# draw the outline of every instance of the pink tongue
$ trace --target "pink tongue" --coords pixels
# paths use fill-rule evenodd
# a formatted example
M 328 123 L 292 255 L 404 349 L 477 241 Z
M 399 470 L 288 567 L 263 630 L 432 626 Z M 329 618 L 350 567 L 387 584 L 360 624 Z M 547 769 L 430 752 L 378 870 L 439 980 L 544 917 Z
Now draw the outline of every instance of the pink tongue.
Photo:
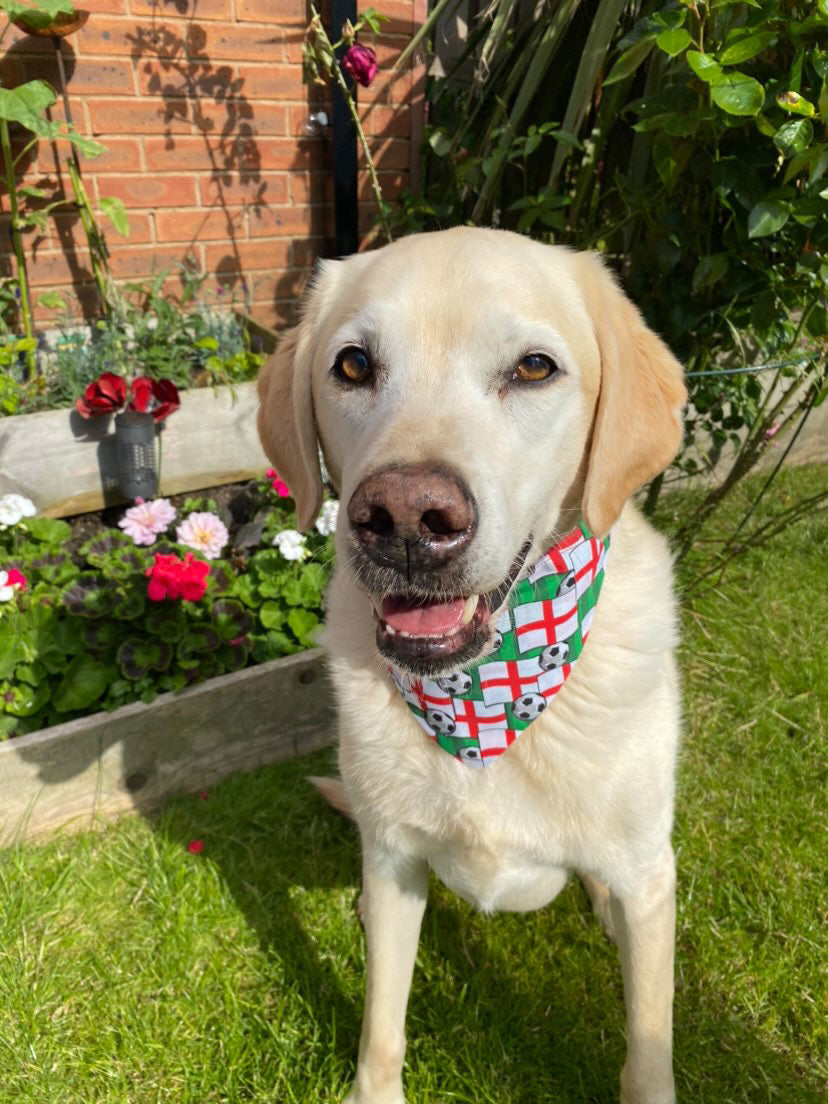
M 398 632 L 405 632 L 415 636 L 430 636 L 445 635 L 460 626 L 465 602 L 463 598 L 457 598 L 444 602 L 418 604 L 413 600 L 392 597 L 382 601 L 381 615 L 386 624 Z

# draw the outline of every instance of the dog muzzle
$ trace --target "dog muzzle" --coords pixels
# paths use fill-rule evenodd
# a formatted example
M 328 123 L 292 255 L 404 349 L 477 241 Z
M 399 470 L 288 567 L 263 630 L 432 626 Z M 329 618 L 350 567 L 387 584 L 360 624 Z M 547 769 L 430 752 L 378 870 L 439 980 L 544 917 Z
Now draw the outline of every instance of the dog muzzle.
M 496 622 L 495 651 L 470 665 L 433 680 L 407 675 L 391 669 L 391 676 L 406 704 L 429 737 L 453 757 L 470 766 L 483 767 L 507 751 L 517 738 L 547 707 L 571 673 L 584 648 L 603 581 L 605 561 L 610 541 L 594 538 L 582 523 L 540 557 L 513 590 L 508 605 Z

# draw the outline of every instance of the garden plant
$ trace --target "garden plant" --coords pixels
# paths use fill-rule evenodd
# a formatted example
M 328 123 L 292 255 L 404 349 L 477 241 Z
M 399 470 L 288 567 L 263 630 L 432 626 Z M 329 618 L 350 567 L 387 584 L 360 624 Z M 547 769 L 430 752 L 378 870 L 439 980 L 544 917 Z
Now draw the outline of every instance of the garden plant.
M 690 392 L 686 446 L 668 480 L 723 468 L 675 529 L 676 545 L 684 555 L 716 508 L 780 436 L 791 438 L 826 395 L 828 196 L 828 3 L 781 0 L 648 2 L 631 8 L 620 0 L 566 0 L 538 14 L 509 0 L 496 0 L 471 24 L 465 49 L 447 76 L 430 81 L 424 195 L 409 195 L 394 214 L 397 232 L 463 223 L 489 223 L 547 240 L 601 251 L 621 275 L 634 301 L 687 367 Z M 455 0 L 439 0 L 400 62 L 425 41 Z M 754 531 L 741 520 L 725 540 L 725 554 L 750 542 Z M 826 505 L 826 494 L 788 506 L 787 521 Z M 655 510 L 662 479 L 650 486 L 646 509 Z
M 0 738 L 21 734 L 102 709 L 112 709 L 132 701 L 151 702 L 158 693 L 311 647 L 320 624 L 322 599 L 331 557 L 336 504 L 329 500 L 307 537 L 296 532 L 293 502 L 284 483 L 272 472 L 241 491 L 223 521 L 210 500 L 189 498 L 177 509 L 167 499 L 139 502 L 125 511 L 118 528 L 104 530 L 74 548 L 69 541 L 73 530 L 66 521 L 35 516 L 33 503 L 15 494 L 0 497 Z

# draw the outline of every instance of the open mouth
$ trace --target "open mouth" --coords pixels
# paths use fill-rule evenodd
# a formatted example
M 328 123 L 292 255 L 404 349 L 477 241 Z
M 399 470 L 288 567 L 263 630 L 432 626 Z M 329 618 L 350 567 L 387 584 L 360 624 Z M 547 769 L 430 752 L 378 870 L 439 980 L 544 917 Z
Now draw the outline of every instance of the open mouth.
M 531 536 L 521 548 L 507 575 L 498 587 L 488 593 L 429 598 L 420 595 L 394 594 L 374 604 L 377 646 L 382 654 L 400 666 L 420 675 L 432 675 L 478 658 L 489 640 L 491 621 L 504 604 L 526 561 L 531 545 Z

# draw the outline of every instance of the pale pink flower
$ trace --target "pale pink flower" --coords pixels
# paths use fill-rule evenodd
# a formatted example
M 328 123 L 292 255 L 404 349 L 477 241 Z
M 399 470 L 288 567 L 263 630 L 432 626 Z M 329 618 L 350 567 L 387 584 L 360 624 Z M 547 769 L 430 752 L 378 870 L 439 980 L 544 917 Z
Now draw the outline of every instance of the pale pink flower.
M 229 536 L 227 529 L 220 519 L 214 514 L 209 512 L 193 512 L 177 527 L 176 538 L 179 543 L 198 550 L 208 559 L 214 559 L 220 556 L 221 552 L 228 542 Z
M 133 540 L 137 545 L 148 545 L 154 543 L 156 536 L 166 530 L 176 516 L 176 510 L 167 499 L 161 498 L 146 502 L 138 502 L 127 510 L 118 524 Z

